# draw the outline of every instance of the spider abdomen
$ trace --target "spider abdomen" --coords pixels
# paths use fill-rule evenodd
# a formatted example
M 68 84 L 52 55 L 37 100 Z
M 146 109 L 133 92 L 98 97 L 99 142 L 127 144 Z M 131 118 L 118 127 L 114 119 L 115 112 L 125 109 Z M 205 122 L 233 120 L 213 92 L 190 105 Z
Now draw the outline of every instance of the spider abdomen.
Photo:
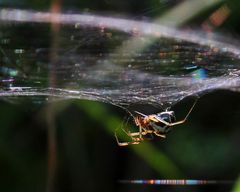
M 153 128 L 154 129 L 158 131 L 159 133 L 164 134 L 168 133 L 171 129 L 171 125 L 170 124 L 175 122 L 176 120 L 175 116 L 173 111 L 167 111 L 165 112 L 164 112 L 156 114 L 156 116 L 158 120 L 157 122 L 152 122 L 151 125 Z
M 155 123 L 157 122 L 153 122 L 149 125 L 151 126 L 153 130 L 157 131 L 158 133 L 165 134 L 169 132 L 171 128 L 172 127 L 168 126 L 161 122 L 159 122 Z

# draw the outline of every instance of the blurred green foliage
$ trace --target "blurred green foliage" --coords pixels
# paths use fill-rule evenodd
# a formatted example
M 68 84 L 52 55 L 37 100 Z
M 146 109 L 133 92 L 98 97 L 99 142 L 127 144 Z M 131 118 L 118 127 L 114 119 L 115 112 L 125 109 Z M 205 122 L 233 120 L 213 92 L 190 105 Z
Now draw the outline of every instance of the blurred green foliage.
M 233 190 L 233 192 L 240 192 L 240 179 L 238 177 L 238 180 L 237 180 Z

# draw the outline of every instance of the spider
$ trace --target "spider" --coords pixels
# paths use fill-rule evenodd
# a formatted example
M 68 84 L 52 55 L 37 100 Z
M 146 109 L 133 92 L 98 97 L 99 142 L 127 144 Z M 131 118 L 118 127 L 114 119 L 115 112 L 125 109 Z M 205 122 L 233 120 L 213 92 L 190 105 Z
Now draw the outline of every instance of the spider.
M 142 137 L 148 135 L 152 136 L 150 137 L 151 139 L 153 134 L 159 137 L 166 138 L 166 134 L 171 130 L 173 126 L 185 123 L 185 122 L 196 104 L 198 99 L 196 99 L 192 106 L 183 120 L 176 121 L 176 117 L 175 116 L 174 111 L 168 111 L 168 109 L 162 112 L 154 114 L 148 115 L 146 115 L 140 112 L 136 111 L 134 112 L 138 115 L 134 116 L 130 113 L 133 117 L 135 124 L 138 128 L 138 132 L 133 132 L 127 131 L 123 129 L 123 130 L 131 139 L 131 141 L 127 142 L 120 142 L 118 138 L 117 134 L 115 131 L 115 135 L 118 145 L 121 146 L 126 146 L 132 144 L 138 144 L 145 139 Z

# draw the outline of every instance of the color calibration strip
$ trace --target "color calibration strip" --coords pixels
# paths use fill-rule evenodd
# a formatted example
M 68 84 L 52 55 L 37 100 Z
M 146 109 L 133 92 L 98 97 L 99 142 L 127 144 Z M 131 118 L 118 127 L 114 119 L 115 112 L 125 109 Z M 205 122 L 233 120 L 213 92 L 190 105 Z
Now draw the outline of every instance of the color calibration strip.
M 179 180 L 119 180 L 119 183 L 128 184 L 140 184 L 157 185 L 201 185 L 218 184 L 229 184 L 233 183 L 232 181 L 228 181 L 206 180 L 186 180 L 183 179 Z

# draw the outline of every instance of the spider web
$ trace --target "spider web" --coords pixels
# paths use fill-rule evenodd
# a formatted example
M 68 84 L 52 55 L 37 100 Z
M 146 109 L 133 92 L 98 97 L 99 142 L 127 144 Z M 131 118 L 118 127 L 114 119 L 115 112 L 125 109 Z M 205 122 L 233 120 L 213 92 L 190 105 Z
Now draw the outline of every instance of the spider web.
M 201 95 L 216 89 L 240 90 L 239 73 L 239 52 L 236 41 L 223 39 L 221 36 L 212 34 L 211 39 L 198 31 L 186 31 L 169 28 L 153 23 L 93 15 L 69 14 L 61 14 L 53 16 L 49 13 L 2 9 L 0 13 L 0 92 L 1 98 L 10 99 L 20 96 L 29 96 L 33 97 L 42 96 L 64 99 L 69 99 L 73 98 L 99 101 L 121 106 L 127 106 L 134 103 L 147 103 L 172 104 L 190 95 Z M 59 29 L 55 36 L 55 44 L 53 40 L 53 34 L 51 30 L 51 23 L 57 23 Z

